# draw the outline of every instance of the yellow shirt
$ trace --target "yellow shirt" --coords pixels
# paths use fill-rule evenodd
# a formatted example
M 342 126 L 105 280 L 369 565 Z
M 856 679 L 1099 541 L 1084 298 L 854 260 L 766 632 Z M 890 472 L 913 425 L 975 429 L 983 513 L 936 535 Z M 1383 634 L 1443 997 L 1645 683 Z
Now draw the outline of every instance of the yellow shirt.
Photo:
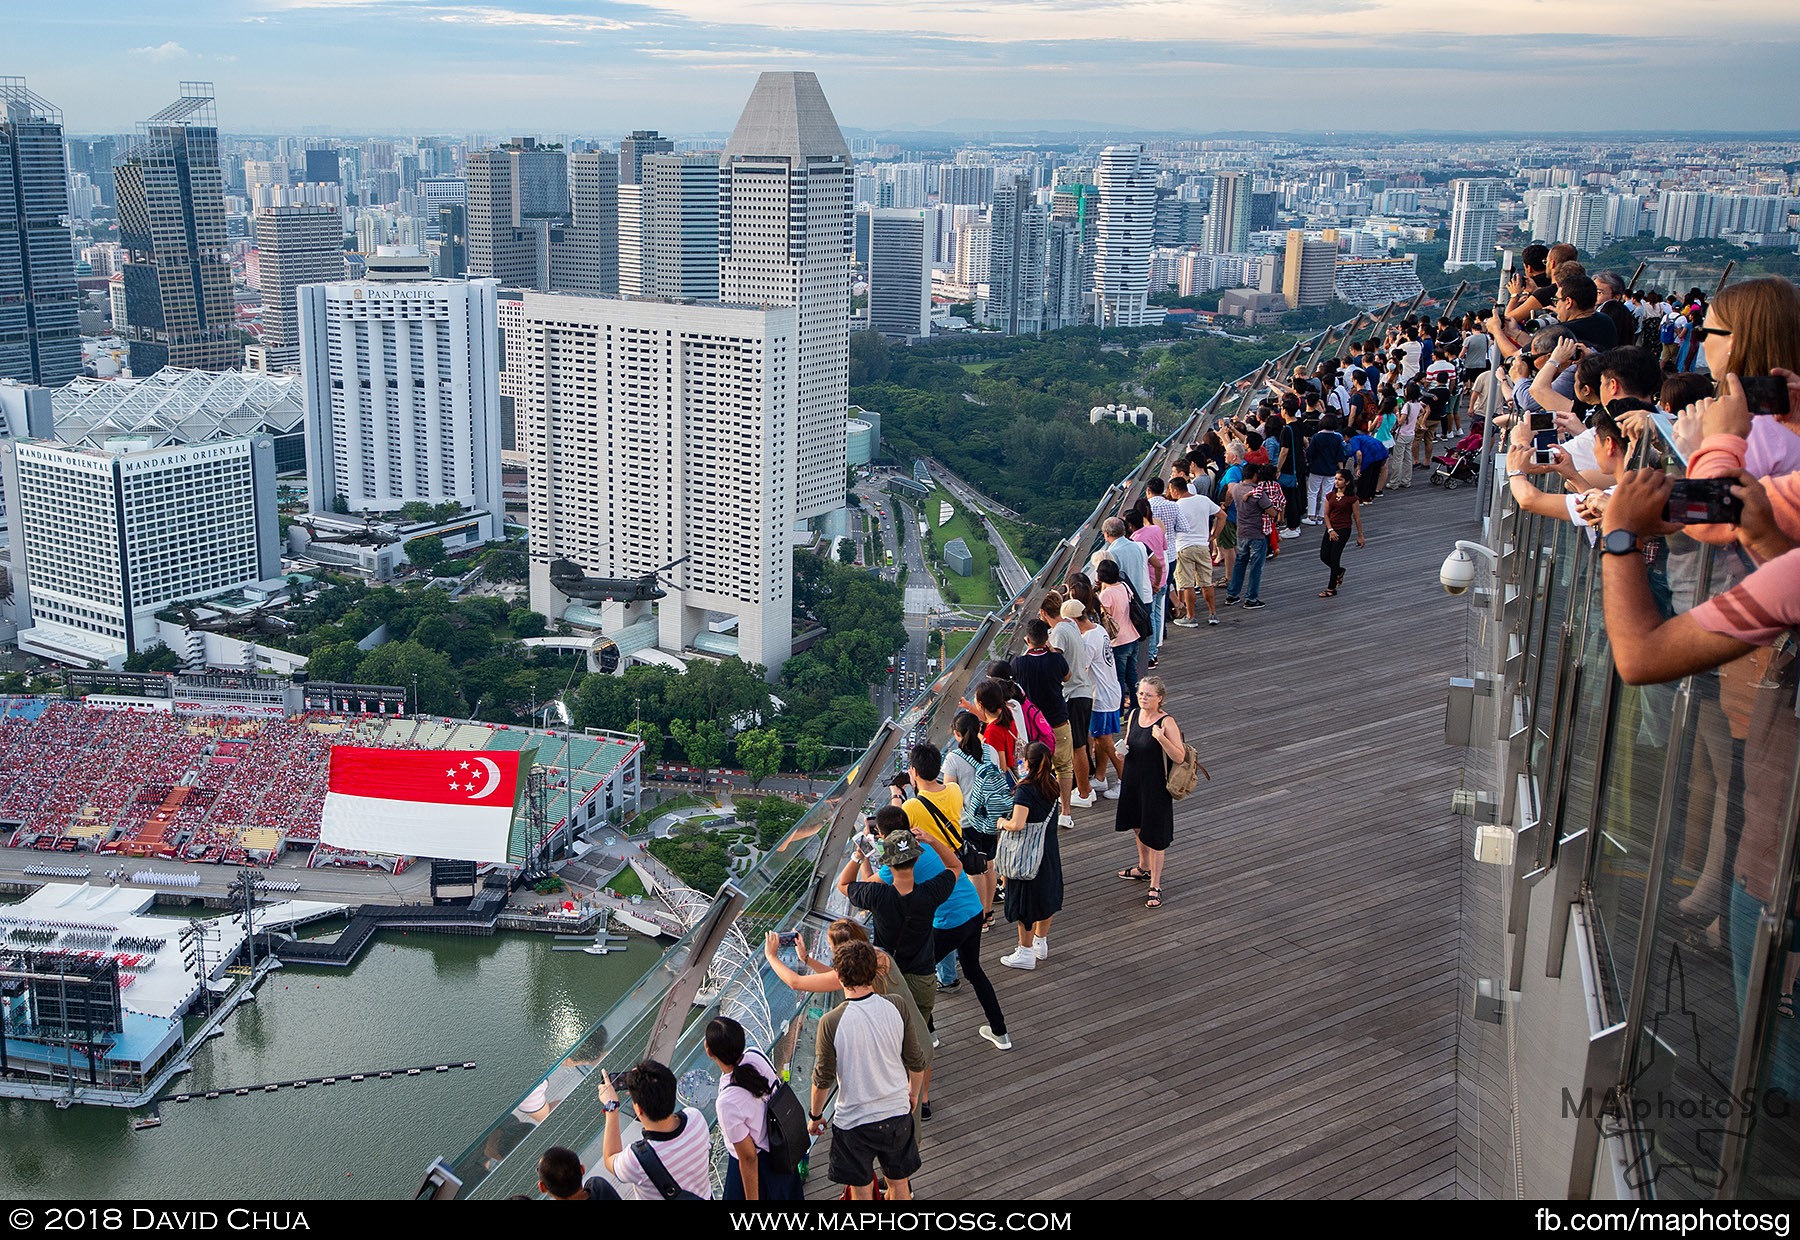
M 921 798 L 930 800 L 949 822 L 960 830 L 963 801 L 961 789 L 956 784 L 947 784 L 941 791 L 923 792 L 904 802 L 904 810 L 913 829 L 928 834 L 949 848 L 953 845 L 929 810 L 920 802 Z

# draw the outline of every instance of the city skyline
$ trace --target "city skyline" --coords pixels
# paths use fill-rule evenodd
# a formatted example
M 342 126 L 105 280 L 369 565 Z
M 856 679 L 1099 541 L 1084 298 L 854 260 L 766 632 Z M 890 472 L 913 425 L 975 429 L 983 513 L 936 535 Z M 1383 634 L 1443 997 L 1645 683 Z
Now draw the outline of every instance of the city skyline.
M 716 0 L 538 0 L 471 5 L 412 0 L 268 0 L 180 5 L 162 0 L 99 17 L 76 11 L 37 14 L 11 30 L 17 60 L 30 65 L 35 89 L 62 102 L 70 134 L 128 131 L 177 76 L 209 78 L 227 100 L 225 132 L 255 132 L 292 126 L 369 133 L 368 118 L 397 131 L 471 129 L 603 132 L 655 125 L 672 132 L 726 132 L 750 78 L 768 68 L 820 70 L 845 127 L 854 130 L 1108 129 L 1123 133 L 1343 130 L 1500 132 L 1793 131 L 1783 88 L 1800 23 L 1772 0 L 1736 0 L 1705 6 L 1594 4 L 1534 12 L 1535 30 L 1519 30 L 1516 16 L 1482 4 L 1447 10 L 1415 0 L 1315 0 L 1274 10 L 1244 2 L 1170 3 L 1165 0 L 992 0 L 962 5 L 850 6 L 795 0 L 728 6 Z M 1690 92 L 1617 89 L 1664 74 L 1679 82 L 1699 63 L 1731 64 L 1734 90 L 1698 104 Z M 1119 104 L 1119 81 L 1130 80 L 1153 114 Z

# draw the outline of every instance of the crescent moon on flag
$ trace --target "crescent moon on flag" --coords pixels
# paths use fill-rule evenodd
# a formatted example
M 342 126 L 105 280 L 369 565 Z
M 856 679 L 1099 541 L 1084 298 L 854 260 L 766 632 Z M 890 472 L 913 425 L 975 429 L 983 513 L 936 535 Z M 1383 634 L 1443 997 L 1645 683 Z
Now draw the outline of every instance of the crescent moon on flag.
M 485 786 L 479 791 L 473 794 L 467 799 L 474 800 L 483 799 L 491 794 L 501 781 L 501 772 L 495 760 L 483 757 L 476 757 L 475 761 L 484 768 L 487 778 Z

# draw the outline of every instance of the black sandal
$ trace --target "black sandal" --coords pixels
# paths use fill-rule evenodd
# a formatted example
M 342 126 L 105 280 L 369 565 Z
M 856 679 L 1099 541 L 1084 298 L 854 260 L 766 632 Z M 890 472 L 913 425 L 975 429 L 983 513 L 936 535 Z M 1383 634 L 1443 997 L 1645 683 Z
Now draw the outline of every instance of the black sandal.
M 1162 903 L 1160 887 L 1153 886 L 1148 889 L 1144 905 L 1148 909 L 1159 908 Z
M 1133 865 L 1117 872 L 1117 877 L 1124 880 L 1133 881 L 1148 881 L 1152 876 L 1148 871 L 1137 865 Z

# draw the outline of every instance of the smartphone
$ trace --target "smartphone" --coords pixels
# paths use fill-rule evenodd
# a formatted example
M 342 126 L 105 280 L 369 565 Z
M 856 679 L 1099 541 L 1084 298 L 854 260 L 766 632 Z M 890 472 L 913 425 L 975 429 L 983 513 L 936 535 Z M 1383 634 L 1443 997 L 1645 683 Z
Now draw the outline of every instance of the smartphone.
M 1680 524 L 1737 524 L 1741 521 L 1743 509 L 1742 501 L 1731 494 L 1731 488 L 1737 484 L 1735 479 L 1725 478 L 1706 479 L 1679 479 L 1674 481 L 1664 512 L 1664 521 Z
M 1557 448 L 1536 448 L 1534 452 L 1534 463 L 1538 465 L 1549 466 L 1557 463 Z
M 798 942 L 798 931 L 785 931 L 778 934 L 778 944 L 782 947 L 792 947 Z
M 1533 432 L 1543 432 L 1553 430 L 1555 426 L 1554 413 L 1541 411 L 1530 414 L 1530 427 Z
M 1742 376 L 1739 380 L 1752 414 L 1775 416 L 1787 415 L 1791 410 L 1786 379 L 1779 376 Z

